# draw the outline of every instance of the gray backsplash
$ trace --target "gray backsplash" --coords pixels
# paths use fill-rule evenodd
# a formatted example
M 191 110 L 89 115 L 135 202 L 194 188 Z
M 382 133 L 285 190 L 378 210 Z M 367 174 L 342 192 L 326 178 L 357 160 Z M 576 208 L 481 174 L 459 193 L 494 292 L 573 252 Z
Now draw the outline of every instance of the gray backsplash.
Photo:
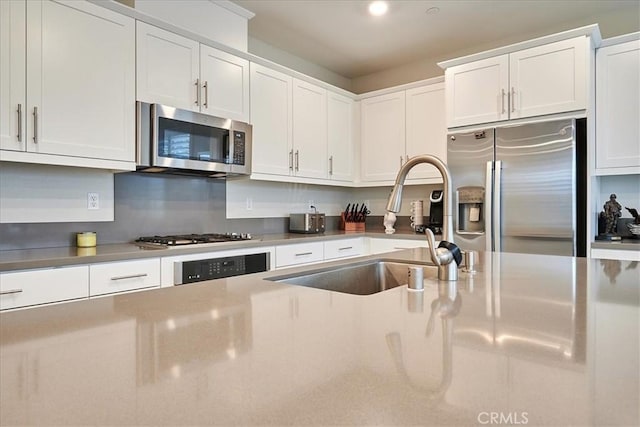
M 97 231 L 98 244 L 122 243 L 131 241 L 140 236 L 186 233 L 225 232 L 247 232 L 256 234 L 283 233 L 288 229 L 288 218 L 240 219 L 226 219 L 226 181 L 200 178 L 164 175 L 151 175 L 136 173 L 123 173 L 114 175 L 115 220 L 111 222 L 12 224 L 0 224 L 0 250 L 22 249 L 69 246 L 75 246 L 75 233 L 82 231 Z

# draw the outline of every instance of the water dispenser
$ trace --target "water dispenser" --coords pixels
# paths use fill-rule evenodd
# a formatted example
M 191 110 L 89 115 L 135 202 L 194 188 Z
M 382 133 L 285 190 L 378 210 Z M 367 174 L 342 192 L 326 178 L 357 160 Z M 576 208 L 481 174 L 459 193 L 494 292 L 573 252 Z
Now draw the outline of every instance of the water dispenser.
M 485 210 L 484 205 L 485 191 L 484 187 L 471 186 L 459 187 L 456 191 L 456 201 L 457 227 L 456 232 L 461 233 L 484 234 L 485 230 Z

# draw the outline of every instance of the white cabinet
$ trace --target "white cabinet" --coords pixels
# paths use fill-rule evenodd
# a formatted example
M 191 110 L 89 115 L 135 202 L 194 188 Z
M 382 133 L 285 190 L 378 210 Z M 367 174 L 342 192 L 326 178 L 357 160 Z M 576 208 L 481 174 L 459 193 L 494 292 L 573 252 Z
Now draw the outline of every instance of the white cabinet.
M 146 102 L 163 104 L 174 107 L 242 121 L 249 121 L 249 61 L 167 31 L 138 21 L 137 26 L 137 100 Z
M 90 265 L 90 296 L 95 296 L 160 286 L 160 258 L 154 258 L 141 260 L 103 263 L 94 264 Z
M 401 91 L 364 99 L 361 103 L 361 177 L 363 181 L 393 181 L 405 158 L 405 91 Z
M 327 92 L 324 88 L 293 78 L 293 142 L 294 174 L 301 177 L 326 179 L 328 174 L 327 137 Z
M 591 258 L 598 259 L 623 260 L 636 261 L 640 261 L 640 250 L 629 250 L 611 249 L 591 248 Z M 611 245 L 615 247 L 615 243 Z
M 328 146 L 328 175 L 331 180 L 352 182 L 354 177 L 353 173 L 354 167 L 353 149 L 354 131 L 354 100 L 335 93 L 328 92 L 327 99 L 327 124 Z
M 276 246 L 275 251 L 275 265 L 276 269 L 290 266 L 320 262 L 324 260 L 324 247 L 323 242 L 315 242 L 311 243 L 301 243 L 288 245 Z
M 361 177 L 363 182 L 392 183 L 396 176 L 400 167 L 411 157 L 423 154 L 435 155 L 445 162 L 447 150 L 445 115 L 444 85 L 439 82 L 418 87 L 364 99 L 361 104 L 362 112 L 361 132 L 362 136 L 361 149 Z M 420 180 L 430 179 L 429 183 L 441 182 L 440 174 L 435 167 L 425 164 L 413 168 L 407 178 L 408 182 L 425 182 Z
M 424 240 L 397 239 L 385 238 L 369 238 L 369 254 L 375 254 L 396 251 L 423 247 L 428 248 L 428 243 L 425 236 Z
M 447 109 L 447 124 L 449 128 L 468 125 L 572 111 L 583 110 L 587 107 L 588 66 L 589 37 L 582 36 L 564 40 L 447 68 L 445 72 Z
M 25 58 L 20 46 L 24 46 L 24 37 L 19 37 L 20 26 L 24 25 L 23 2 L 2 2 L 2 123 L 2 149 L 2 160 L 127 169 L 133 169 L 135 157 L 135 41 L 134 19 L 119 14 L 88 2 L 45 1 L 26 1 L 26 102 L 24 102 L 24 83 L 22 77 Z M 115 161 L 102 166 L 98 163 L 82 160 L 82 158 Z M 21 120 L 20 137 L 18 142 L 18 124 Z M 5 26 L 8 15 L 11 23 Z M 23 113 L 19 119 L 17 109 Z
M 628 42 L 600 48 L 596 55 L 596 168 L 604 173 L 640 173 L 640 127 L 639 123 L 640 107 L 640 40 L 633 40 Z
M 288 176 L 293 168 L 292 137 L 292 90 L 293 82 L 290 76 L 252 62 L 250 66 L 251 108 L 251 120 L 253 127 L 252 172 L 275 175 Z
M 350 238 L 346 239 L 334 240 L 324 242 L 324 260 L 330 260 L 353 257 L 364 255 L 365 250 L 364 243 L 364 238 Z
M 79 266 L 8 272 L 0 273 L 0 310 L 57 302 L 89 297 L 89 276 L 88 265 Z

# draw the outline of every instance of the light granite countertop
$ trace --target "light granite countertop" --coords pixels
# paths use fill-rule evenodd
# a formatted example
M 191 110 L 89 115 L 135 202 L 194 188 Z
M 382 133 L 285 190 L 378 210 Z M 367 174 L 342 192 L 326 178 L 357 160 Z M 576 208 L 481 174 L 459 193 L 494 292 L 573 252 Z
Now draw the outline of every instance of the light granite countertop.
M 424 293 L 401 286 L 366 297 L 282 284 L 267 279 L 285 274 L 338 267 L 379 258 L 423 262 L 428 258 L 423 248 L 363 258 L 94 299 L 0 314 L 0 425 L 445 425 L 468 426 L 489 424 L 575 426 L 640 425 L 640 269 L 637 262 L 536 255 L 480 253 L 477 274 L 461 273 L 455 287 L 426 275 Z
M 272 246 L 296 243 L 342 239 L 352 237 L 364 237 L 425 240 L 425 235 L 407 232 L 400 232 L 393 234 L 386 234 L 382 232 L 354 232 L 334 231 L 321 234 L 299 234 L 293 233 L 254 235 L 252 240 L 233 242 L 179 246 L 169 248 L 163 247 L 139 246 L 133 243 L 99 245 L 92 248 L 62 247 L 13 250 L 0 251 L 0 271 L 53 267 L 82 264 L 128 260 L 165 256 L 172 256 L 246 248 Z

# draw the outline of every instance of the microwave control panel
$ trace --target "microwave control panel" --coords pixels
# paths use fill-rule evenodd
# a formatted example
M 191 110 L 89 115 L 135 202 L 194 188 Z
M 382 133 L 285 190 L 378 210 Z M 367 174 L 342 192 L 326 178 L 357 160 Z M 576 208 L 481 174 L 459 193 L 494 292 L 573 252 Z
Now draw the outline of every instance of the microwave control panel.
M 233 164 L 240 165 L 245 165 L 245 133 L 238 131 L 233 131 Z

